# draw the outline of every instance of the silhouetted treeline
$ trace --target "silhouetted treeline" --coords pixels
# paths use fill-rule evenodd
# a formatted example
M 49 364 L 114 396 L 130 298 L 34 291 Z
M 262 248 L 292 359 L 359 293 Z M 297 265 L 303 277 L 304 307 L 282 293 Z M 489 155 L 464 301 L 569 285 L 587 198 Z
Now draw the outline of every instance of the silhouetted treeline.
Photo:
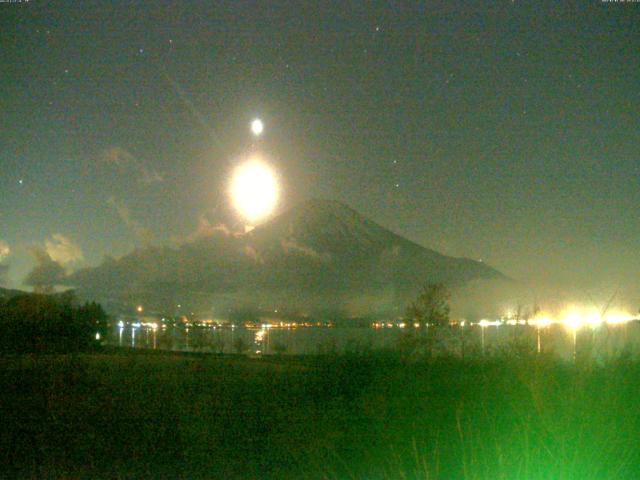
M 99 344 L 95 334 L 100 333 L 99 338 L 105 337 L 107 322 L 107 316 L 102 307 L 94 302 L 78 305 L 72 292 L 55 295 L 33 294 L 23 294 L 0 302 L 0 351 L 5 353 L 46 352 L 69 352 L 93 349 Z

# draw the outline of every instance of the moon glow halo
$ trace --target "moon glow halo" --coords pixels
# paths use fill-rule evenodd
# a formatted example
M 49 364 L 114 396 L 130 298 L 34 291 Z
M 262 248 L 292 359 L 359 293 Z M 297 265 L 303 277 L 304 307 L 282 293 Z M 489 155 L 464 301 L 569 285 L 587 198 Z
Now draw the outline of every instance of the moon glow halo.
M 277 203 L 279 195 L 279 188 L 276 176 L 272 169 L 261 160 L 250 160 L 235 169 L 231 183 L 230 194 L 235 207 L 246 220 L 252 224 L 260 221 L 272 213 Z

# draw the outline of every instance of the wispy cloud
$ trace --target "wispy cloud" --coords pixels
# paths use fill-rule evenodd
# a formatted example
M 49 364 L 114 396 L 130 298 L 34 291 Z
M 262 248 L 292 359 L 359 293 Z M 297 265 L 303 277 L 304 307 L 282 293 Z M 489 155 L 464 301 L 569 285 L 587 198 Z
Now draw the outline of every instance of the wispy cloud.
M 282 248 L 284 252 L 288 254 L 297 253 L 307 256 L 327 261 L 331 258 L 329 254 L 320 254 L 315 250 L 307 246 L 299 244 L 294 240 L 288 239 L 282 239 L 280 243 Z
M 117 168 L 121 172 L 129 174 L 134 171 L 137 176 L 137 180 L 141 183 L 148 184 L 158 183 L 164 181 L 164 176 L 157 171 L 149 167 L 139 158 L 123 147 L 117 146 L 112 146 L 102 152 L 101 158 L 104 162 Z
M 113 146 L 103 151 L 102 156 L 102 160 L 109 164 L 119 167 L 124 167 L 138 162 L 137 158 L 126 149 L 118 146 Z
M 107 200 L 107 204 L 111 206 L 116 212 L 125 225 L 130 229 L 139 241 L 146 245 L 152 243 L 154 239 L 154 236 L 152 231 L 145 227 L 139 222 L 132 217 L 129 209 L 124 202 L 112 196 Z
M 159 183 L 164 181 L 164 177 L 158 172 L 154 170 L 151 170 L 142 165 L 139 165 L 140 175 L 139 179 L 141 183 L 148 184 Z

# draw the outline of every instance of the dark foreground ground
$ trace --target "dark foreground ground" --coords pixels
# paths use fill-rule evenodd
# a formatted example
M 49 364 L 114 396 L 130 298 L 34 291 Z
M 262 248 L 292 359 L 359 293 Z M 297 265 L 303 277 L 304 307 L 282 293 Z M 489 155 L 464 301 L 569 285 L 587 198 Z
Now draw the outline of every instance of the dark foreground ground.
M 406 363 L 393 353 L 357 354 L 320 358 L 245 359 L 247 358 L 120 352 L 89 354 L 0 357 L 0 469 L 2 478 L 66 478 L 359 479 L 640 479 L 640 363 L 623 358 L 603 366 L 565 363 L 532 355 L 506 355 L 466 361 L 451 359 Z

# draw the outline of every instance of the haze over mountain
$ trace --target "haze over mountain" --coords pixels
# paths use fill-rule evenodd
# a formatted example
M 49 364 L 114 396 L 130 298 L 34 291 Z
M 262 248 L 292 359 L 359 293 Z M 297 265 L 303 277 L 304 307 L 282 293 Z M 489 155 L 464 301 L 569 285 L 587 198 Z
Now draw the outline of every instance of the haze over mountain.
M 211 312 L 215 315 L 223 315 L 231 310 L 247 308 L 301 314 L 338 311 L 348 315 L 385 314 L 400 312 L 421 286 L 429 282 L 443 282 L 456 289 L 478 280 L 509 281 L 504 275 L 484 263 L 464 258 L 449 257 L 414 243 L 384 228 L 341 203 L 325 200 L 310 200 L 291 209 L 245 234 L 235 234 L 221 227 L 176 247 L 150 247 L 138 249 L 119 259 L 108 259 L 95 268 L 85 268 L 68 277 L 66 283 L 77 288 L 81 296 L 114 305 L 144 304 L 146 308 L 171 313 L 177 308 Z

